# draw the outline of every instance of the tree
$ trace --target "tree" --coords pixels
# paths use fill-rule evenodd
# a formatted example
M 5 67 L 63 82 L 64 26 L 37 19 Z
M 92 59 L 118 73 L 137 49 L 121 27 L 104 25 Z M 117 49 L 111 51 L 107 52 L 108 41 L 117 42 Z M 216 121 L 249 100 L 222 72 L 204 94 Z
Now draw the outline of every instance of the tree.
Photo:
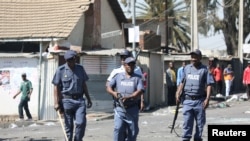
M 160 21 L 164 21 L 166 19 L 164 14 L 168 14 L 168 17 L 172 17 L 167 20 L 172 19 L 171 23 L 174 24 L 170 27 L 170 31 L 171 39 L 169 43 L 171 43 L 173 47 L 179 48 L 180 53 L 181 52 L 185 52 L 189 50 L 190 50 L 190 27 L 189 20 L 190 15 L 187 11 L 188 6 L 182 1 L 178 0 L 145 0 L 146 4 L 144 3 L 137 2 L 136 5 L 136 18 L 139 19 L 144 19 L 146 22 L 153 19 L 156 19 Z M 122 0 L 122 2 L 125 6 L 129 6 L 129 0 Z
M 222 2 L 218 0 L 198 0 L 198 13 L 202 13 L 211 18 L 207 18 L 206 21 L 199 25 L 199 33 L 204 34 L 202 35 L 207 35 L 208 31 L 212 30 L 213 29 L 215 34 L 219 32 L 222 32 L 224 36 L 225 42 L 227 49 L 227 54 L 230 55 L 234 56 L 238 56 L 238 31 L 239 9 L 239 0 L 222 0 Z M 248 0 L 244 0 L 244 10 L 243 33 L 243 37 L 244 39 L 248 36 L 250 28 L 248 25 L 250 24 L 250 16 L 249 18 L 250 10 L 250 1 Z M 223 18 L 221 19 L 216 13 L 219 8 L 223 8 Z M 202 19 L 198 16 L 198 20 Z M 186 0 L 186 2 L 190 1 L 191 0 Z

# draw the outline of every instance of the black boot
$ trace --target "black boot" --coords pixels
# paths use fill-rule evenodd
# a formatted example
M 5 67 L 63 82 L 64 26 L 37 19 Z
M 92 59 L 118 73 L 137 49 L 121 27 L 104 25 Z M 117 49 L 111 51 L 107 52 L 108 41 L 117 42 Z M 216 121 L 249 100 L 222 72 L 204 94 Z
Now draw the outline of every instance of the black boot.
M 202 141 L 202 139 L 194 139 L 194 141 Z

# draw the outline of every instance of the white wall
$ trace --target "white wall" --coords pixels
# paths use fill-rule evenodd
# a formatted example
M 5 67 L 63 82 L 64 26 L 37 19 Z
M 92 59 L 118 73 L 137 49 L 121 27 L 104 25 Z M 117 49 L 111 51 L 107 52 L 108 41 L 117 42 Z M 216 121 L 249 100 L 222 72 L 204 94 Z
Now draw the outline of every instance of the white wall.
M 112 10 L 110 6 L 107 1 L 108 0 L 102 0 L 101 3 L 101 34 L 103 33 L 112 32 L 110 31 L 120 30 L 120 27 Z M 122 35 L 117 35 L 119 36 L 115 36 L 107 38 L 102 38 L 101 44 L 103 48 L 120 48 L 124 47 L 122 38 L 123 39 Z
M 0 61 L 0 71 L 7 70 L 10 72 L 9 83 L 10 84 L 1 85 L 0 88 L 0 94 L 1 96 L 0 101 L 1 105 L 0 110 L 0 115 L 18 115 L 18 105 L 20 100 L 21 94 L 16 97 L 16 99 L 13 99 L 13 97 L 19 89 L 20 84 L 22 81 L 21 74 L 25 72 L 27 75 L 27 79 L 28 79 L 32 82 L 33 86 L 33 91 L 30 102 L 28 103 L 29 105 L 30 111 L 33 117 L 37 117 L 38 105 L 38 80 L 39 75 L 38 66 L 38 58 L 1 58 Z M 26 116 L 25 111 L 24 114 Z

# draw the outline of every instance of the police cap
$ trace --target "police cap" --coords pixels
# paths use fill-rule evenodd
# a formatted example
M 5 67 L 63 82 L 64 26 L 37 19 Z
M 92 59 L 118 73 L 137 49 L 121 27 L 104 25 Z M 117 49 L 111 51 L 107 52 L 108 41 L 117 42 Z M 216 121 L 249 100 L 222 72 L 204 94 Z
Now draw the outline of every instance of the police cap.
M 202 56 L 202 54 L 200 50 L 198 49 L 195 50 L 190 53 L 190 55 L 194 54 L 200 56 Z
M 135 59 L 133 57 L 129 57 L 125 59 L 124 63 L 126 64 L 131 63 L 135 63 Z
M 72 58 L 76 56 L 76 52 L 72 50 L 67 50 L 65 54 L 64 55 L 65 60 L 71 59 Z

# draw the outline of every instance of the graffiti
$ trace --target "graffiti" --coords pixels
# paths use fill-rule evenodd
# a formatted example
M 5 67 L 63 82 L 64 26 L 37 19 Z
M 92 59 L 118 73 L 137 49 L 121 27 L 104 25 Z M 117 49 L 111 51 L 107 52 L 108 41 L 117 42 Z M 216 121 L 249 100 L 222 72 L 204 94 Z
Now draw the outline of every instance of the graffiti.
M 10 83 L 10 71 L 8 70 L 0 70 L 0 86 L 3 85 L 11 84 Z

